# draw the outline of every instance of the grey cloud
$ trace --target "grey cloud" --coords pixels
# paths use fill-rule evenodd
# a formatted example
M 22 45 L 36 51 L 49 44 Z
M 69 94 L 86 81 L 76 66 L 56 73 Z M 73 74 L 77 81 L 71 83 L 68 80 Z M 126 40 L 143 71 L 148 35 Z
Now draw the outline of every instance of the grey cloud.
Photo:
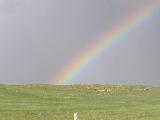
M 122 20 L 139 9 L 142 8 L 150 2 L 158 1 L 156 0 L 0 0 L 0 75 L 0 82 L 9 83 L 48 83 L 49 79 L 54 79 L 69 63 L 83 51 L 87 48 L 103 34 L 103 32 L 108 31 Z M 94 64 L 91 68 L 89 67 L 81 78 L 77 78 L 71 83 L 122 83 L 120 84 L 129 83 L 155 84 L 160 84 L 160 75 L 159 73 L 160 69 L 159 40 L 160 36 L 159 32 L 160 30 L 159 17 L 153 19 L 148 23 L 129 36 L 124 41 L 114 45 L 115 47 L 107 51 L 100 61 Z
M 21 0 L 0 0 L 0 12 L 3 13 L 10 13 L 15 12 L 17 8 L 21 5 Z

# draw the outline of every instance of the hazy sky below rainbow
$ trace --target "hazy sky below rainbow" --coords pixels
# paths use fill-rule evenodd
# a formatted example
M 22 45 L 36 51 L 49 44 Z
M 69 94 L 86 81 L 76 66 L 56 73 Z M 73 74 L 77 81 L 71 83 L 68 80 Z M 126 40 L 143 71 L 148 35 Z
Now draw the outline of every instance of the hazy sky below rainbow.
M 73 59 L 79 55 L 88 47 L 93 43 L 105 32 L 116 26 L 121 21 L 138 10 L 136 9 L 142 8 L 150 2 L 160 4 L 160 0 L 91 0 L 16 0 L 0 0 L 0 59 L 0 83 L 13 83 L 17 84 L 26 83 L 49 83 L 50 80 L 59 74 L 70 64 Z M 129 84 L 137 84 L 160 85 L 160 55 L 159 53 L 160 49 L 159 44 L 160 46 L 160 14 L 151 19 L 148 23 L 127 37 L 123 41 L 115 45 L 114 49 L 108 51 L 106 57 L 96 63 L 81 77 L 72 82 L 72 84 L 79 83 L 88 83 Z

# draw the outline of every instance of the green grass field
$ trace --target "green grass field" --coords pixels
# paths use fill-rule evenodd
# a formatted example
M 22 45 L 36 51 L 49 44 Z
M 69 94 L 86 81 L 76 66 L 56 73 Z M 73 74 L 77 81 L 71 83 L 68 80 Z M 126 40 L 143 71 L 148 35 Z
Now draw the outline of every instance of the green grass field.
M 79 120 L 160 120 L 160 88 L 156 87 L 132 86 L 123 86 L 101 85 L 85 85 L 63 86 L 41 85 L 0 85 L 0 120 L 73 120 L 73 113 L 78 111 Z

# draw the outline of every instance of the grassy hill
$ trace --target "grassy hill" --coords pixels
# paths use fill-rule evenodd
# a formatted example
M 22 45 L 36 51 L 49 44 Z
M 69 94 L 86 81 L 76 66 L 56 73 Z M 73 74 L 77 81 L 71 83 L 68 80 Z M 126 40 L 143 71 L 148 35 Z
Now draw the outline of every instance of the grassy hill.
M 160 120 L 160 88 L 156 87 L 132 86 L 123 86 L 101 85 L 85 85 L 63 86 L 41 85 L 4 85 L 0 84 L 0 120 L 73 120 L 73 113 L 78 111 L 79 120 Z

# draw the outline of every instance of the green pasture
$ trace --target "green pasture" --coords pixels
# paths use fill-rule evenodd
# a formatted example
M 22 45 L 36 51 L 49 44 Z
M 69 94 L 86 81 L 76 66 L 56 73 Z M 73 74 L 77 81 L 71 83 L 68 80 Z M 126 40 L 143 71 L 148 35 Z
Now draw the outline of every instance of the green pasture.
M 73 113 L 78 111 L 79 120 L 160 120 L 160 88 L 156 87 L 134 86 L 129 86 L 107 85 L 73 85 L 68 86 L 38 85 L 8 85 L 0 84 L 0 120 L 73 120 Z

